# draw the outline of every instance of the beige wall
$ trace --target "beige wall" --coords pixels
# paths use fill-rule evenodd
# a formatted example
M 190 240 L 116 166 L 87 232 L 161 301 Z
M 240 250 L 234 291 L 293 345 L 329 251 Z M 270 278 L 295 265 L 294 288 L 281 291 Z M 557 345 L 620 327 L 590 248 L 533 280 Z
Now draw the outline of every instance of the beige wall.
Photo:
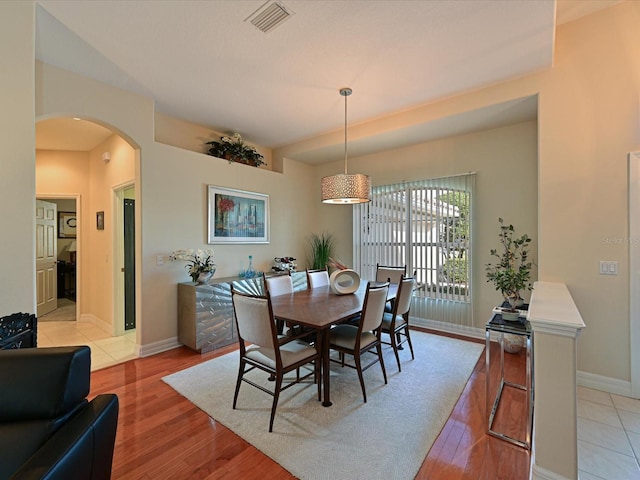
M 557 28 L 556 51 L 553 69 L 360 125 L 349 133 L 352 139 L 376 130 L 384 131 L 395 125 L 423 122 L 530 95 L 539 94 L 538 253 L 539 279 L 566 282 L 587 325 L 578 345 L 578 369 L 598 375 L 628 381 L 630 377 L 628 253 L 626 243 L 606 243 L 603 238 L 627 238 L 627 152 L 640 149 L 638 105 L 640 86 L 640 30 L 640 2 L 625 2 Z M 11 281 L 3 279 L 1 304 L 4 311 L 34 310 L 34 286 L 33 261 L 33 226 L 30 220 L 35 194 L 33 148 L 33 97 L 35 92 L 38 119 L 63 113 L 80 115 L 114 127 L 139 150 L 136 171 L 139 185 L 142 236 L 139 281 L 144 314 L 138 340 L 147 345 L 176 336 L 175 284 L 186 277 L 181 265 L 156 266 L 156 254 L 168 254 L 173 248 L 206 247 L 206 187 L 208 183 L 271 194 L 272 240 L 270 245 L 242 246 L 215 246 L 220 275 L 234 275 L 246 262 L 246 256 L 253 253 L 258 268 L 268 267 L 273 256 L 290 255 L 304 258 L 304 237 L 312 230 L 350 228 L 349 216 L 318 204 L 320 170 L 284 159 L 283 174 L 217 161 L 205 155 L 155 143 L 153 101 L 54 68 L 36 65 L 37 87 L 33 87 L 33 2 L 3 2 L 0 6 L 3 69 L 13 75 L 0 77 L 3 130 L 7 139 L 2 161 L 12 175 L 2 176 L 2 223 L 14 225 L 2 263 L 5 270 L 14 272 Z M 618 260 L 619 276 L 598 276 L 598 260 Z M 296 218 L 289 213 L 295 204 Z
M 459 114 L 479 108 L 532 95 L 539 94 L 538 165 L 538 251 L 539 279 L 566 283 L 587 326 L 578 341 L 578 369 L 601 378 L 630 382 L 628 234 L 627 177 L 627 153 L 640 149 L 640 123 L 638 113 L 640 85 L 640 32 L 636 27 L 640 19 L 640 2 L 627 1 L 557 28 L 554 67 L 539 73 L 472 92 L 377 120 L 350 127 L 350 138 L 361 138 L 402 125 L 414 125 Z M 322 206 L 317 230 L 349 231 L 350 227 L 350 212 L 330 210 L 331 206 Z M 337 132 L 278 149 L 274 153 L 274 158 L 341 142 Z M 619 274 L 615 276 L 599 276 L 599 260 L 619 261 Z M 369 166 L 350 158 L 350 171 L 368 173 Z M 318 168 L 318 176 L 339 171 L 338 165 Z M 480 224 L 481 235 L 486 235 L 485 226 Z M 314 193 L 319 198 L 319 186 L 315 186 Z M 617 243 L 605 239 L 620 239 Z M 503 159 L 507 167 L 510 159 Z
M 473 249 L 472 253 L 474 289 L 473 327 L 484 328 L 492 309 L 502 298 L 492 285 L 486 282 L 484 265 L 491 261 L 489 250 L 498 247 L 499 217 L 514 225 L 518 234 L 526 233 L 533 238 L 532 251 L 535 259 L 537 246 L 537 160 L 537 121 L 530 122 L 453 137 L 349 160 L 349 171 L 370 174 L 373 186 L 476 172 L 474 211 L 475 224 Z M 336 255 L 349 265 L 353 265 L 352 252 L 352 208 L 347 206 L 321 205 L 320 210 L 324 228 L 336 237 Z M 339 171 L 341 164 L 337 163 L 318 168 L 316 182 L 319 187 L 321 177 Z M 534 268 L 533 279 L 538 277 Z
M 0 155 L 0 216 L 3 231 L 0 252 L 0 316 L 18 312 L 35 312 L 36 299 L 35 284 L 35 160 L 34 83 L 33 65 L 34 51 L 34 6 L 33 2 L 7 1 L 0 4 L 0 58 L 2 73 L 0 79 L 0 133 L 2 148 Z
M 271 242 L 266 245 L 214 245 L 219 276 L 233 276 L 246 267 L 249 255 L 254 255 L 254 267 L 263 270 L 271 268 L 273 257 L 287 255 L 303 258 L 303 240 L 313 221 L 312 213 L 315 203 L 307 195 L 313 180 L 311 167 L 287 161 L 285 174 L 226 162 L 213 157 L 154 142 L 153 130 L 153 105 L 151 101 L 50 66 L 37 64 L 37 118 L 47 118 L 63 112 L 87 118 L 117 129 L 117 133 L 138 148 L 136 170 L 136 207 L 140 213 L 136 234 L 141 248 L 136 267 L 136 282 L 138 290 L 138 337 L 141 345 L 161 349 L 164 342 L 174 341 L 177 334 L 177 314 L 176 283 L 188 280 L 183 262 L 170 262 L 168 256 L 173 250 L 181 248 L 207 248 L 207 185 L 211 184 L 270 194 Z M 156 265 L 158 255 L 164 256 L 165 265 Z M 290 205 L 296 205 L 298 214 L 291 215 Z M 101 151 L 95 153 L 100 158 Z

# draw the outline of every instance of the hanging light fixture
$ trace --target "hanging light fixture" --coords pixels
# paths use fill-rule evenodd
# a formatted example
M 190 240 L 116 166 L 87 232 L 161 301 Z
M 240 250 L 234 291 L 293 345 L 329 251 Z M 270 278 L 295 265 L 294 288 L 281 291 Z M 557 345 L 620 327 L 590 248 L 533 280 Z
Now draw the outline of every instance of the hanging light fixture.
M 369 176 L 361 174 L 348 174 L 347 167 L 347 96 L 351 95 L 353 89 L 347 88 L 341 88 L 339 94 L 345 98 L 345 144 L 344 167 L 344 173 L 331 176 L 323 177 L 321 190 L 322 200 L 323 203 L 337 204 L 352 204 L 369 202 L 370 188 L 370 180 Z

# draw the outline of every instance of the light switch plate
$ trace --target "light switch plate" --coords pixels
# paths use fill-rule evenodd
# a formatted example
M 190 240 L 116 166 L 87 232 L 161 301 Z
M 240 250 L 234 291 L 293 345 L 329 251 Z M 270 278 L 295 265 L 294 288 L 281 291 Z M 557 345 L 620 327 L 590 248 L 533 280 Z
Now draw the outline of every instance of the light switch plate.
M 162 255 L 157 255 L 156 260 L 156 264 L 157 266 L 161 266 L 164 265 L 164 256 Z

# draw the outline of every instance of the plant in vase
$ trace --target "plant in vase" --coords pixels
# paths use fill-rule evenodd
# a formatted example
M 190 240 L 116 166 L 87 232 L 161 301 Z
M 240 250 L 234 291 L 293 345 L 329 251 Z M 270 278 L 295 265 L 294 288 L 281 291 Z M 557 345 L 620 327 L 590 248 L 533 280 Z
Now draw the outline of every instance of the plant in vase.
M 323 269 L 328 265 L 333 249 L 334 240 L 332 234 L 323 232 L 322 234 L 312 233 L 308 238 L 311 248 L 311 257 L 308 261 L 311 269 Z
M 188 269 L 188 273 L 191 277 L 193 282 L 203 284 L 208 282 L 216 271 L 214 260 L 214 253 L 212 249 L 184 249 L 173 251 L 169 257 L 172 260 L 185 260 L 189 263 L 184 267 Z
M 515 229 L 513 225 L 505 225 L 503 219 L 499 217 L 500 229 L 499 237 L 501 249 L 491 249 L 490 255 L 497 258 L 496 262 L 486 264 L 486 270 L 487 282 L 493 282 L 496 290 L 501 292 L 505 300 L 509 304 L 509 308 L 503 308 L 502 315 L 504 320 L 518 320 L 517 306 L 522 303 L 521 293 L 525 290 L 532 290 L 531 273 L 534 262 L 529 259 L 529 245 L 531 241 L 527 234 L 515 238 Z
M 207 153 L 215 157 L 227 159 L 229 163 L 236 162 L 258 167 L 265 164 L 263 155 L 257 152 L 256 148 L 245 143 L 240 134 L 235 133 L 231 136 L 222 136 L 219 141 L 215 141 L 205 142 L 210 146 Z

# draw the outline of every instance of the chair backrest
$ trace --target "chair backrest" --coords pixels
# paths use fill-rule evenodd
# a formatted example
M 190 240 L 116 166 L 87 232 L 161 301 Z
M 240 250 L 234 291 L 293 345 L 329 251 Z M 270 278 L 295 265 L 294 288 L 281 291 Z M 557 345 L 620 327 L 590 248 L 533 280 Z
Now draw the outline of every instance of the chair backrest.
M 402 276 L 406 274 L 406 265 L 402 266 L 386 266 L 377 264 L 376 269 L 376 282 L 384 282 L 389 281 L 395 284 L 399 284 Z
M 255 296 L 243 294 L 236 291 L 232 287 L 232 299 L 239 339 L 241 343 L 244 341 L 263 347 L 270 348 L 276 350 L 277 341 L 276 326 L 273 315 L 269 294 L 267 291 L 266 296 Z
M 381 325 L 382 321 L 389 288 L 389 283 L 381 284 L 374 286 L 370 283 L 367 286 L 360 323 L 360 331 L 372 331 L 377 329 Z
M 408 313 L 410 309 L 412 300 L 415 278 L 413 277 L 406 277 L 402 276 L 398 286 L 398 290 L 394 304 L 394 315 L 404 315 Z
M 291 276 L 288 274 L 283 274 L 264 278 L 265 286 L 271 297 L 286 294 L 293 292 L 293 284 Z
M 328 272 L 325 267 L 325 269 L 315 270 L 307 270 L 307 276 L 308 288 L 316 288 L 329 285 L 329 277 Z

